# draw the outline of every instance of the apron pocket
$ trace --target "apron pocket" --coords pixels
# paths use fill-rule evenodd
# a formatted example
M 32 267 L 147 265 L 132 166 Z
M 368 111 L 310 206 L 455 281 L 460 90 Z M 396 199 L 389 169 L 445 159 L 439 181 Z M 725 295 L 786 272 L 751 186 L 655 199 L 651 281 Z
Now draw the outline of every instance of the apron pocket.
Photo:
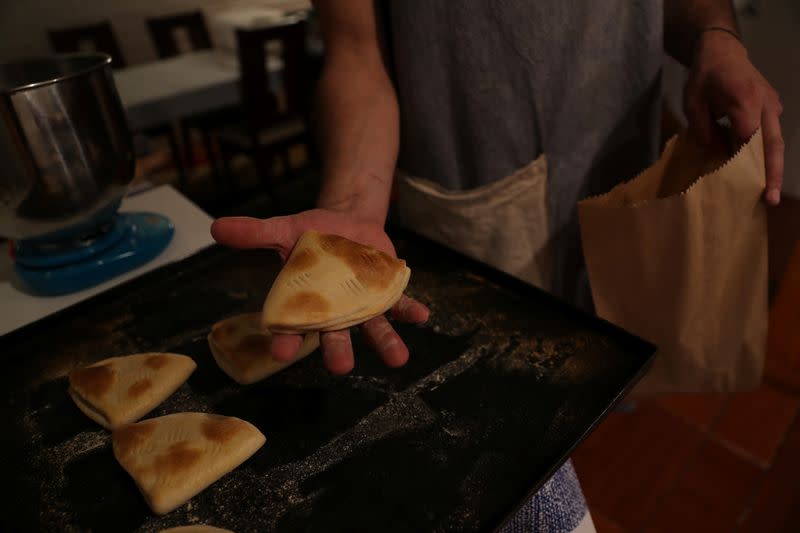
M 545 290 L 550 290 L 552 274 L 552 260 L 549 248 L 549 227 L 547 193 L 547 157 L 543 154 L 535 160 L 512 174 L 492 183 L 468 190 L 456 191 L 448 190 L 435 183 L 397 171 L 395 204 L 397 217 L 400 224 L 430 239 Z

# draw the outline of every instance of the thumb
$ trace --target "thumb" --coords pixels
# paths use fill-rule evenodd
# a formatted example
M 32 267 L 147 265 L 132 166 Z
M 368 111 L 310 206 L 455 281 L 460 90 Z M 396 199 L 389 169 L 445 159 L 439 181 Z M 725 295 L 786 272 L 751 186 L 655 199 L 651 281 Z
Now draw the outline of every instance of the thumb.
M 248 217 L 225 217 L 214 221 L 211 227 L 211 235 L 219 244 L 235 248 L 264 248 L 277 250 L 284 260 L 291 251 L 298 237 L 294 222 L 291 216 L 283 216 L 266 219 L 260 219 Z
M 713 139 L 713 121 L 710 108 L 705 100 L 701 98 L 691 86 L 687 86 L 684 96 L 684 110 L 688 123 L 689 129 L 700 143 L 704 145 L 710 144 Z

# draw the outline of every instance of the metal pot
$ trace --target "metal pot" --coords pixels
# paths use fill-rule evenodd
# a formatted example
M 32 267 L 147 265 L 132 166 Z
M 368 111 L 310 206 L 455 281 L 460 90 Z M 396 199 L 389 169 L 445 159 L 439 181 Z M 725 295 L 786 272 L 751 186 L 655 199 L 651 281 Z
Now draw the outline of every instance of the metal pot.
M 111 57 L 104 54 L 70 54 L 0 63 L 0 235 L 13 239 L 55 243 L 80 239 L 108 223 L 114 216 L 133 176 L 135 163 L 132 138 L 110 68 Z

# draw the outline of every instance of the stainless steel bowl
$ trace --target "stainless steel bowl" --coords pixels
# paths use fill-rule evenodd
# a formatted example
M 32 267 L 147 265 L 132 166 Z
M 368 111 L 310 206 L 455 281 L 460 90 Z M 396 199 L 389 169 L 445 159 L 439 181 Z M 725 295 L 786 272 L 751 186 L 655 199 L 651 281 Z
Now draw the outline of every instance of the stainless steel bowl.
M 107 223 L 115 214 L 133 176 L 135 163 L 132 138 L 110 68 L 111 58 L 105 54 L 91 53 L 52 56 L 0 63 L 0 235 L 17 240 L 56 242 L 81 238 Z

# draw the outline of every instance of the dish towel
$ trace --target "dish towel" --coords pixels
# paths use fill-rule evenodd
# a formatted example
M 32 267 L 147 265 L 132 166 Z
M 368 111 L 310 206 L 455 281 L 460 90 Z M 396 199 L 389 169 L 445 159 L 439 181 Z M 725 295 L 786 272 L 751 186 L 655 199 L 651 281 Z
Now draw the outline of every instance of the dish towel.
M 542 487 L 524 506 L 511 521 L 502 529 L 502 533 L 595 533 L 595 528 L 586 504 L 581 488 L 571 461 L 567 461 Z

